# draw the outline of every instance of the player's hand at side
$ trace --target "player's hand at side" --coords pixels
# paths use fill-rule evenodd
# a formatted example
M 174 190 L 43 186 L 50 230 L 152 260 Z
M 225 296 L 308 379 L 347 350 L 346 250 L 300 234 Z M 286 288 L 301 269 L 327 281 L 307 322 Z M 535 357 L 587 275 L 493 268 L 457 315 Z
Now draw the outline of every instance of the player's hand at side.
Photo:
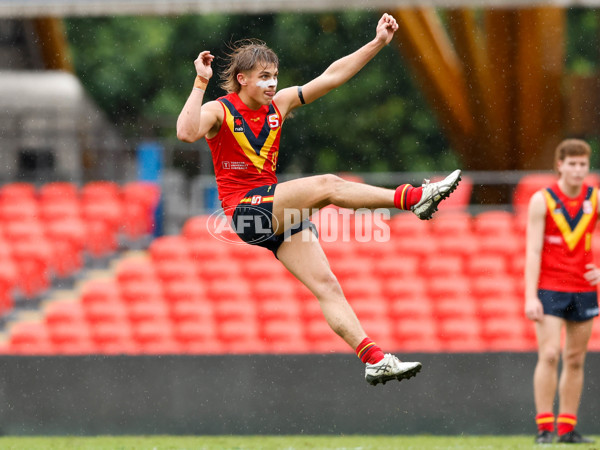
M 211 66 L 213 59 L 214 61 L 214 56 L 208 51 L 202 51 L 198 56 L 194 63 L 196 69 L 197 75 L 201 76 L 207 79 L 211 78 L 213 74 L 212 66 Z
M 525 314 L 528 319 L 532 321 L 540 321 L 544 315 L 543 306 L 540 300 L 536 296 L 531 298 L 526 298 L 525 305 Z
M 600 283 L 600 269 L 595 266 L 595 264 L 590 263 L 585 266 L 587 270 L 584 274 L 584 278 L 590 283 L 590 285 L 594 286 Z
M 386 13 L 380 18 L 376 30 L 376 40 L 383 42 L 387 45 L 391 40 L 395 32 L 398 28 L 398 25 L 394 17 Z

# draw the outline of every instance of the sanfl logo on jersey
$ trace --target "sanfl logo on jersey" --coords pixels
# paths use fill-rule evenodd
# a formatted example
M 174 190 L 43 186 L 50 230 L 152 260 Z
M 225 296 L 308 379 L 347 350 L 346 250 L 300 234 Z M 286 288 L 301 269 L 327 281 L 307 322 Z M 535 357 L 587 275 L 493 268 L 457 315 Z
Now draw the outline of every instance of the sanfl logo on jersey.
M 276 114 L 272 114 L 267 117 L 269 126 L 271 129 L 275 129 L 280 127 L 280 123 L 279 116 Z
M 585 200 L 583 203 L 582 208 L 584 213 L 586 214 L 590 214 L 593 212 L 593 208 L 592 204 L 590 200 Z
M 234 116 L 233 120 L 234 126 L 233 132 L 244 132 L 244 122 L 241 116 Z

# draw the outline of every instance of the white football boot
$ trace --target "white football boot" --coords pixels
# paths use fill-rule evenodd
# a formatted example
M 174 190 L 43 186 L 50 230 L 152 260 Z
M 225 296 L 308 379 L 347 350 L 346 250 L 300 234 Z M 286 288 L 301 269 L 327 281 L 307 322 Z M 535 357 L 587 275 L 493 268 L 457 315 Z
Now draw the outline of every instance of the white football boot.
M 365 378 L 368 383 L 372 385 L 376 385 L 381 382 L 383 385 L 388 381 L 395 379 L 399 381 L 411 378 L 417 374 L 421 369 L 422 366 L 420 362 L 401 362 L 396 356 L 389 354 L 385 354 L 384 358 L 378 363 L 374 364 L 366 363 Z
M 427 178 L 422 186 L 423 187 L 421 200 L 416 204 L 411 207 L 411 211 L 422 220 L 429 220 L 437 210 L 439 203 L 450 195 L 457 187 L 461 178 L 461 170 L 456 170 L 442 180 L 431 184 Z

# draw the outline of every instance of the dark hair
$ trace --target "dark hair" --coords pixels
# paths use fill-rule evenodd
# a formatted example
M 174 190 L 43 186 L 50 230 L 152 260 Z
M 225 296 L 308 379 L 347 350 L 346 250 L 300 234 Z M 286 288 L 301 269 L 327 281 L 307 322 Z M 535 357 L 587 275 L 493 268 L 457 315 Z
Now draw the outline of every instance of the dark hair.
M 590 157 L 591 153 L 591 149 L 588 143 L 582 140 L 578 139 L 565 139 L 557 146 L 555 154 L 555 162 L 564 161 L 566 157 L 571 156 L 585 156 Z
M 239 93 L 241 86 L 237 80 L 238 73 L 249 71 L 255 68 L 257 64 L 261 64 L 265 66 L 272 64 L 277 68 L 279 67 L 279 61 L 277 56 L 274 51 L 267 47 L 266 43 L 257 39 L 245 39 L 236 42 L 230 46 L 231 52 L 225 56 L 227 62 L 225 70 L 221 73 L 220 77 L 222 81 L 220 86 L 229 93 L 235 92 Z

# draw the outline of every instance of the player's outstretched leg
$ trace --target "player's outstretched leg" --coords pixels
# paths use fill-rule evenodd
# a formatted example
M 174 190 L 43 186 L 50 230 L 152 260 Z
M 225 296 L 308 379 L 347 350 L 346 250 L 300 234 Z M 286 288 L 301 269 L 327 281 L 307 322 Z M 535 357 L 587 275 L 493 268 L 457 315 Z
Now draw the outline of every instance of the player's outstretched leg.
M 367 363 L 365 371 L 365 378 L 368 383 L 372 385 L 376 385 L 380 383 L 384 384 L 388 381 L 396 379 L 396 380 L 400 381 L 411 378 L 417 374 L 421 370 L 422 366 L 420 362 L 401 362 L 396 356 L 389 354 L 385 354 L 384 358 L 377 363 L 373 364 Z
M 423 220 L 429 220 L 437 210 L 439 203 L 450 195 L 457 187 L 461 178 L 461 170 L 456 170 L 439 182 L 431 183 L 427 179 L 422 186 L 422 197 L 416 204 L 411 207 L 411 211 L 418 217 Z

